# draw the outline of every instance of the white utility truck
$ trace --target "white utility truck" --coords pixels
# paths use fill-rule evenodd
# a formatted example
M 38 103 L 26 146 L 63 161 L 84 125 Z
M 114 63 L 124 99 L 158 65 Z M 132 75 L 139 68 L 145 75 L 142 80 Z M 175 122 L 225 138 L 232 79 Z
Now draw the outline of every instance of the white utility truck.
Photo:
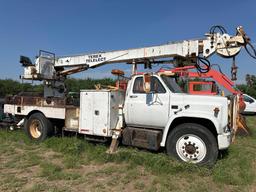
M 236 56 L 239 52 L 242 46 L 246 46 L 249 41 L 241 26 L 237 28 L 237 34 L 233 36 L 228 35 L 222 27 L 214 26 L 205 38 L 197 40 L 187 40 L 179 42 L 173 42 L 163 45 L 133 49 L 87 54 L 74 56 L 56 57 L 52 53 L 41 51 L 34 65 L 28 57 L 21 56 L 21 62 L 24 68 L 24 74 L 21 78 L 27 80 L 39 80 L 44 82 L 44 96 L 37 96 L 19 95 L 12 97 L 8 97 L 4 109 L 5 113 L 11 114 L 21 119 L 18 125 L 24 125 L 24 130 L 32 140 L 42 141 L 59 129 L 84 134 L 86 139 L 99 141 L 113 138 L 109 152 L 115 151 L 120 137 L 123 144 L 151 150 L 157 150 L 161 147 L 166 149 L 167 153 L 183 161 L 201 164 L 212 164 L 216 161 L 219 150 L 227 149 L 231 143 L 232 131 L 236 127 L 237 97 L 229 98 L 218 96 L 205 96 L 184 94 L 176 82 L 175 75 L 169 72 L 137 73 L 137 65 L 141 64 L 150 69 L 152 64 L 172 63 L 177 66 L 195 65 L 200 73 L 210 68 L 207 58 L 215 53 L 228 58 Z M 67 102 L 64 83 L 66 76 L 81 71 L 112 63 L 129 63 L 132 67 L 132 74 L 128 81 L 126 90 L 120 89 L 118 86 L 114 89 L 80 90 L 80 106 L 76 106 Z M 113 74 L 123 77 L 123 72 L 115 69 Z M 233 66 L 233 72 L 236 73 L 236 66 Z M 203 68 L 199 61 L 203 61 Z M 216 32 L 217 28 L 221 32 Z

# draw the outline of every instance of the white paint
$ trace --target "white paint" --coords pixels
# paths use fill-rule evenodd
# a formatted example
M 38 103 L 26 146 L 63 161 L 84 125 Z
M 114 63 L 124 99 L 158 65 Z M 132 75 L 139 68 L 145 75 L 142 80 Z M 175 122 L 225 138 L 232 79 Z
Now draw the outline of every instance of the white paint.
M 218 147 L 220 151 L 221 150 L 228 148 L 230 146 L 232 137 L 231 138 L 231 134 L 229 131 L 228 133 L 224 133 L 220 135 L 218 135 L 217 139 L 218 143 Z
M 124 99 L 122 93 L 116 91 L 104 90 L 94 91 L 96 90 L 82 90 L 80 94 L 80 108 L 79 129 L 79 133 L 100 136 L 104 136 L 108 137 L 112 136 L 112 130 L 110 129 L 115 129 L 117 125 L 119 117 L 118 114 L 119 108 L 119 104 L 122 104 Z
M 188 162 L 197 163 L 203 160 L 205 157 L 207 153 L 207 150 L 206 145 L 203 140 L 199 137 L 195 135 L 191 134 L 187 134 L 182 136 L 177 140 L 176 146 L 176 150 L 178 155 L 183 161 Z M 190 145 L 191 145 L 194 150 L 192 154 L 191 151 L 187 150 L 187 146 Z
M 63 107 L 49 107 L 31 106 L 23 106 L 17 105 L 5 104 L 4 107 L 4 113 L 8 113 L 14 115 L 18 115 L 27 116 L 30 112 L 35 111 L 39 111 L 43 113 L 47 118 L 64 119 L 65 119 L 65 108 Z M 20 112 L 18 112 L 18 107 L 20 107 Z
M 244 101 L 246 105 L 246 107 L 244 111 L 246 113 L 256 113 L 256 99 L 246 94 L 243 94 L 244 98 Z
M 198 56 L 198 40 L 193 40 L 187 41 L 176 42 L 168 44 L 156 46 L 149 47 L 139 48 L 124 50 L 101 52 L 92 54 L 88 54 L 75 56 L 61 57 L 56 60 L 55 66 L 69 66 L 69 67 L 81 65 L 86 65 L 86 64 L 90 67 L 99 66 L 103 64 L 112 63 L 116 63 L 131 62 L 135 59 L 155 58 L 163 58 L 177 56 L 188 57 L 194 54 Z M 105 59 L 99 59 L 103 57 Z M 96 57 L 92 59 L 92 57 Z
M 228 102 L 226 97 L 216 96 L 197 95 L 181 94 L 173 94 L 172 92 L 170 99 L 171 102 L 179 104 L 180 106 L 181 111 L 179 112 L 175 115 L 174 112 L 178 110 L 172 110 L 169 117 L 169 120 L 164 129 L 163 136 L 160 146 L 165 146 L 165 145 L 169 130 L 169 128 L 174 120 L 177 118 L 187 117 L 188 118 L 198 118 L 210 120 L 213 123 L 218 134 L 223 134 L 223 129 L 227 126 L 228 122 Z M 214 108 L 217 107 L 221 110 L 220 111 L 217 117 L 214 114 Z M 186 109 L 184 107 L 188 105 L 190 106 Z
M 164 147 L 166 142 L 167 137 L 169 132 L 169 128 L 173 121 L 177 118 L 194 118 L 205 119 L 209 120 L 214 124 L 216 131 L 221 138 L 224 133 L 224 129 L 228 123 L 228 101 L 226 97 L 217 96 L 197 95 L 192 95 L 181 93 L 175 93 L 171 92 L 160 78 L 159 80 L 163 85 L 166 90 L 166 93 L 162 95 L 160 94 L 153 94 L 153 100 L 162 102 L 157 102 L 153 106 L 147 104 L 147 94 L 134 94 L 132 90 L 135 79 L 134 76 L 130 82 L 129 82 L 127 91 L 126 96 L 124 108 L 124 114 L 127 125 L 136 126 L 158 128 L 163 128 L 163 135 L 162 140 L 160 145 Z M 214 110 L 217 106 L 220 110 L 219 113 L 215 115 Z M 178 106 L 178 109 L 172 109 L 172 105 Z M 227 147 L 227 144 L 218 145 L 222 147 L 225 146 Z M 129 96 L 137 96 L 135 98 Z
M 17 123 L 17 127 L 20 128 L 22 127 L 20 126 L 23 126 L 25 121 L 24 117 L 22 120 Z
M 160 93 L 156 94 L 152 93 L 147 94 L 145 93 L 133 93 L 133 89 L 129 87 L 128 91 L 128 95 L 126 96 L 125 103 L 126 112 L 125 116 L 126 122 L 129 125 L 158 128 L 164 128 L 169 118 L 170 102 L 169 98 L 170 94 L 167 88 L 165 86 L 166 92 L 164 93 Z M 131 82 L 132 86 L 132 88 L 136 79 L 136 78 L 133 78 Z M 164 85 L 161 79 L 156 76 L 154 77 L 158 78 L 160 82 Z M 137 78 L 143 78 L 142 77 L 142 76 L 137 76 Z

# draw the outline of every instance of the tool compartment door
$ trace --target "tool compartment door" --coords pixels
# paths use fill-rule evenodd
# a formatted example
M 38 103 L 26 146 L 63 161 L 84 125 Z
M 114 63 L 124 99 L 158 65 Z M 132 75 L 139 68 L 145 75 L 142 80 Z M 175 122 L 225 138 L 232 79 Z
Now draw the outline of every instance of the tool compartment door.
M 90 91 L 86 92 L 81 92 L 80 112 L 80 121 L 79 132 L 83 134 L 95 135 L 100 136 L 108 136 L 109 118 L 109 92 L 101 92 Z
M 109 124 L 108 119 L 109 121 L 109 96 L 110 92 L 98 92 L 98 93 L 94 95 L 93 102 L 93 107 L 94 107 L 92 112 L 93 114 L 93 121 L 94 129 L 93 133 L 94 135 L 107 136 L 108 134 L 108 130 Z

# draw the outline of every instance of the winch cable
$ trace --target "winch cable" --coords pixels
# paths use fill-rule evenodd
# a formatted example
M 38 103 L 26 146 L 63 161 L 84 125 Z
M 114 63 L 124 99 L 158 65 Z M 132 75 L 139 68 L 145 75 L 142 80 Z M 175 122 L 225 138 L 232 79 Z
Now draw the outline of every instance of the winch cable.
M 244 47 L 245 47 L 246 52 L 253 58 L 256 59 L 256 50 L 254 46 L 251 44 L 253 43 L 247 42 Z M 249 49 L 247 48 L 250 47 Z M 251 52 L 250 50 L 251 48 Z
M 237 29 L 237 33 L 241 35 L 244 41 L 244 43 L 242 44 L 244 47 L 249 56 L 250 56 L 255 59 L 256 59 L 256 50 L 252 43 L 251 44 L 251 39 L 247 36 L 242 27 L 238 27 Z

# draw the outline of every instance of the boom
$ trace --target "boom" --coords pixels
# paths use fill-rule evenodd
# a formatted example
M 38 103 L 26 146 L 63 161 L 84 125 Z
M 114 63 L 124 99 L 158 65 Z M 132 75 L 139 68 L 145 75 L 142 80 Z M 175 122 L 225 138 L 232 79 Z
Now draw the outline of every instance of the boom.
M 75 66 L 86 65 L 90 68 L 98 67 L 104 64 L 115 63 L 125 63 L 140 62 L 141 60 L 156 59 L 160 58 L 177 57 L 177 56 L 182 57 L 193 57 L 198 56 L 199 40 L 191 41 L 185 41 L 156 46 L 140 48 L 124 50 L 113 51 L 107 52 L 101 52 L 93 54 L 74 56 L 65 57 L 61 57 L 56 60 L 55 66 L 62 67 L 70 67 Z
M 39 55 L 34 65 L 27 57 L 22 57 L 21 62 L 25 68 L 24 71 L 23 79 L 44 80 L 54 80 L 59 79 L 60 75 L 64 76 L 84 70 L 101 66 L 106 64 L 117 63 L 141 64 L 145 64 L 146 67 L 150 67 L 152 63 L 163 63 L 167 61 L 159 61 L 162 59 L 172 58 L 168 62 L 174 63 L 177 66 L 195 65 L 198 57 L 205 59 L 216 53 L 221 56 L 229 58 L 237 55 L 241 49 L 241 47 L 246 45 L 249 41 L 249 39 L 244 32 L 242 27 L 237 27 L 237 34 L 233 36 L 228 35 L 225 31 L 221 30 L 221 33 L 215 33 L 215 28 L 210 30 L 210 33 L 207 33 L 205 38 L 193 40 L 186 40 L 178 42 L 172 42 L 167 44 L 156 46 L 114 51 L 93 53 L 94 54 L 86 54 L 74 56 L 57 57 L 53 54 L 49 53 Z M 63 68 L 69 68 L 66 70 Z

